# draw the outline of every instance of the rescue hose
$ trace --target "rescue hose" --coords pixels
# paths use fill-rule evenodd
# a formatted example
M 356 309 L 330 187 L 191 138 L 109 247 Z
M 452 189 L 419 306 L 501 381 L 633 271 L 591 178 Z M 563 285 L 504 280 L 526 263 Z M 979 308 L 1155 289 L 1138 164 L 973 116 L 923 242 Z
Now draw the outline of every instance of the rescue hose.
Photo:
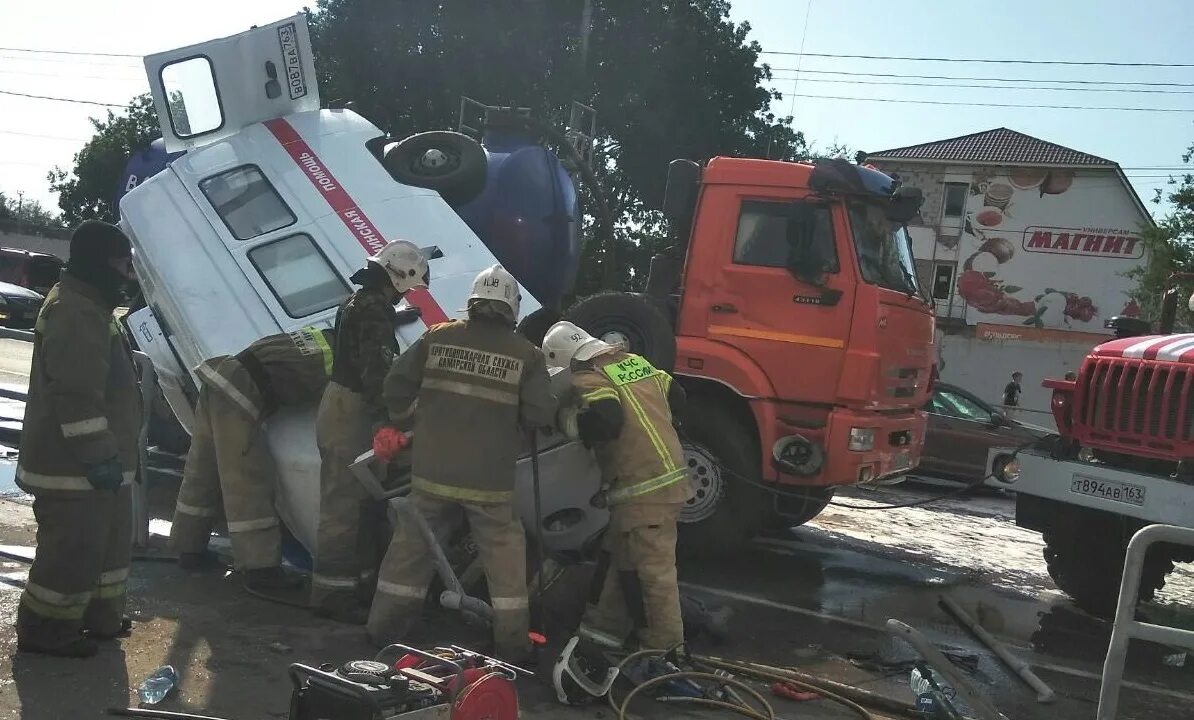
M 228 720 L 224 718 L 187 713 L 166 711 L 148 708 L 109 708 L 105 711 L 108 715 L 117 716 L 143 718 L 156 718 L 162 720 Z
M 612 691 L 606 696 L 611 708 L 616 712 L 618 720 L 626 720 L 628 707 L 634 698 L 641 692 L 651 687 L 675 680 L 705 680 L 724 686 L 730 686 L 746 693 L 757 701 L 762 709 L 761 711 L 751 707 L 708 698 L 668 698 L 669 703 L 680 701 L 734 712 L 754 720 L 775 720 L 776 716 L 772 707 L 758 691 L 741 681 L 699 671 L 681 671 L 650 679 L 631 690 L 620 704 L 615 701 Z M 647 657 L 667 655 L 670 651 L 644 650 L 630 654 L 617 665 L 618 673 L 624 677 L 623 670 L 634 661 Z
M 798 679 L 781 668 L 751 664 L 742 664 L 709 657 L 695 657 L 697 661 L 717 668 L 774 682 L 782 682 L 796 687 L 803 690 L 815 693 L 827 699 L 842 705 L 852 710 L 865 720 L 875 720 L 874 716 L 865 708 L 859 704 L 818 684 Z

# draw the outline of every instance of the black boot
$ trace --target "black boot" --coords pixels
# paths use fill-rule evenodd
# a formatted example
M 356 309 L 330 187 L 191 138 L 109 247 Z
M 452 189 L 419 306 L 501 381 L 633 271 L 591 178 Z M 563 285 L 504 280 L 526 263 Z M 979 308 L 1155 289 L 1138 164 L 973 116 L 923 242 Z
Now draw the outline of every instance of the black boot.
M 95 640 L 87 637 L 80 637 L 64 645 L 47 646 L 30 640 L 18 639 L 18 649 L 22 652 L 35 653 L 50 656 L 68 658 L 90 658 L 98 653 L 98 646 Z
M 243 571 L 244 585 L 250 589 L 263 592 L 293 590 L 297 589 L 303 585 L 304 579 L 300 574 L 290 572 L 279 566 L 251 569 Z
M 122 617 L 119 628 L 116 632 L 110 633 L 105 633 L 89 629 L 84 629 L 83 632 L 84 637 L 94 640 L 101 641 L 117 639 L 127 637 L 131 634 L 133 623 L 130 617 Z

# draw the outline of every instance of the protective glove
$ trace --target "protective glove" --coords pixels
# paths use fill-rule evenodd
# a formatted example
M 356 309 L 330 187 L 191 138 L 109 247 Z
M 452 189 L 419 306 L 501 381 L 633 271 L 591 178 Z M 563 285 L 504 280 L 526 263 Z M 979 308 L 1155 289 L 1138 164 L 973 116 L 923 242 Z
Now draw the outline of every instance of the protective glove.
M 566 406 L 561 408 L 557 411 L 556 422 L 557 426 L 562 434 L 570 440 L 579 440 L 579 434 L 578 419 L 579 409 L 573 406 Z
M 391 425 L 382 425 L 375 431 L 373 439 L 373 447 L 375 458 L 384 464 L 388 464 L 394 456 L 409 444 L 409 440 L 404 433 Z
M 95 490 L 102 490 L 117 491 L 123 482 L 123 467 L 117 458 L 114 457 L 104 461 L 86 466 L 86 478 Z

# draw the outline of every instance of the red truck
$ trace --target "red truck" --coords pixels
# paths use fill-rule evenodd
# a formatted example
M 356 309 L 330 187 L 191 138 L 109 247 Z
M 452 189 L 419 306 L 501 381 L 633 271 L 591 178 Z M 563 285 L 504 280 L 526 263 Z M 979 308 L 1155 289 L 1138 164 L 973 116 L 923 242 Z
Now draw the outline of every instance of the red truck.
M 1074 380 L 1045 380 L 1044 386 L 1053 390 L 1052 407 L 1059 435 L 1019 452 L 1004 448 L 990 452 L 992 474 L 986 484 L 1016 491 L 1016 524 L 1042 533 L 1045 542 L 1044 555 L 1050 576 L 1082 609 L 1107 618 L 1115 612 L 1128 541 L 1144 525 L 1161 523 L 1194 528 L 1194 334 L 1172 334 L 1178 293 L 1174 287 L 1165 296 L 1159 334 L 1152 334 L 1148 323 L 1132 318 L 1113 318 L 1107 322 L 1120 337 L 1095 347 L 1084 360 Z M 1175 562 L 1194 561 L 1194 549 L 1158 544 L 1146 555 L 1137 599 L 1149 600 L 1161 589 Z
M 676 249 L 655 256 L 644 294 L 609 293 L 585 298 L 565 315 L 607 341 L 621 341 L 673 370 L 689 394 L 689 407 L 682 421 L 682 439 L 695 493 L 682 515 L 681 546 L 688 552 L 729 550 L 767 526 L 798 525 L 818 515 L 839 486 L 893 481 L 916 466 L 923 443 L 933 367 L 934 315 L 919 287 L 905 223 L 919 210 L 922 194 L 875 170 L 838 160 L 817 164 L 717 157 L 702 166 L 684 159 L 671 162 L 664 208 Z

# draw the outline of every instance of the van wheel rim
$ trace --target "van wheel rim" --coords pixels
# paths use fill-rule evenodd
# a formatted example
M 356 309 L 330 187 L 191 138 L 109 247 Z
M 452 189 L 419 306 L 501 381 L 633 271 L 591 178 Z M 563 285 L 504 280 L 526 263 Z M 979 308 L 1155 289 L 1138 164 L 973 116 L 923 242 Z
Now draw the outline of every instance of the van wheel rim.
M 693 523 L 705 520 L 715 514 L 725 494 L 724 481 L 721 470 L 714 456 L 704 447 L 683 442 L 682 446 L 684 461 L 687 467 L 693 495 L 684 505 L 681 512 L 680 522 Z

